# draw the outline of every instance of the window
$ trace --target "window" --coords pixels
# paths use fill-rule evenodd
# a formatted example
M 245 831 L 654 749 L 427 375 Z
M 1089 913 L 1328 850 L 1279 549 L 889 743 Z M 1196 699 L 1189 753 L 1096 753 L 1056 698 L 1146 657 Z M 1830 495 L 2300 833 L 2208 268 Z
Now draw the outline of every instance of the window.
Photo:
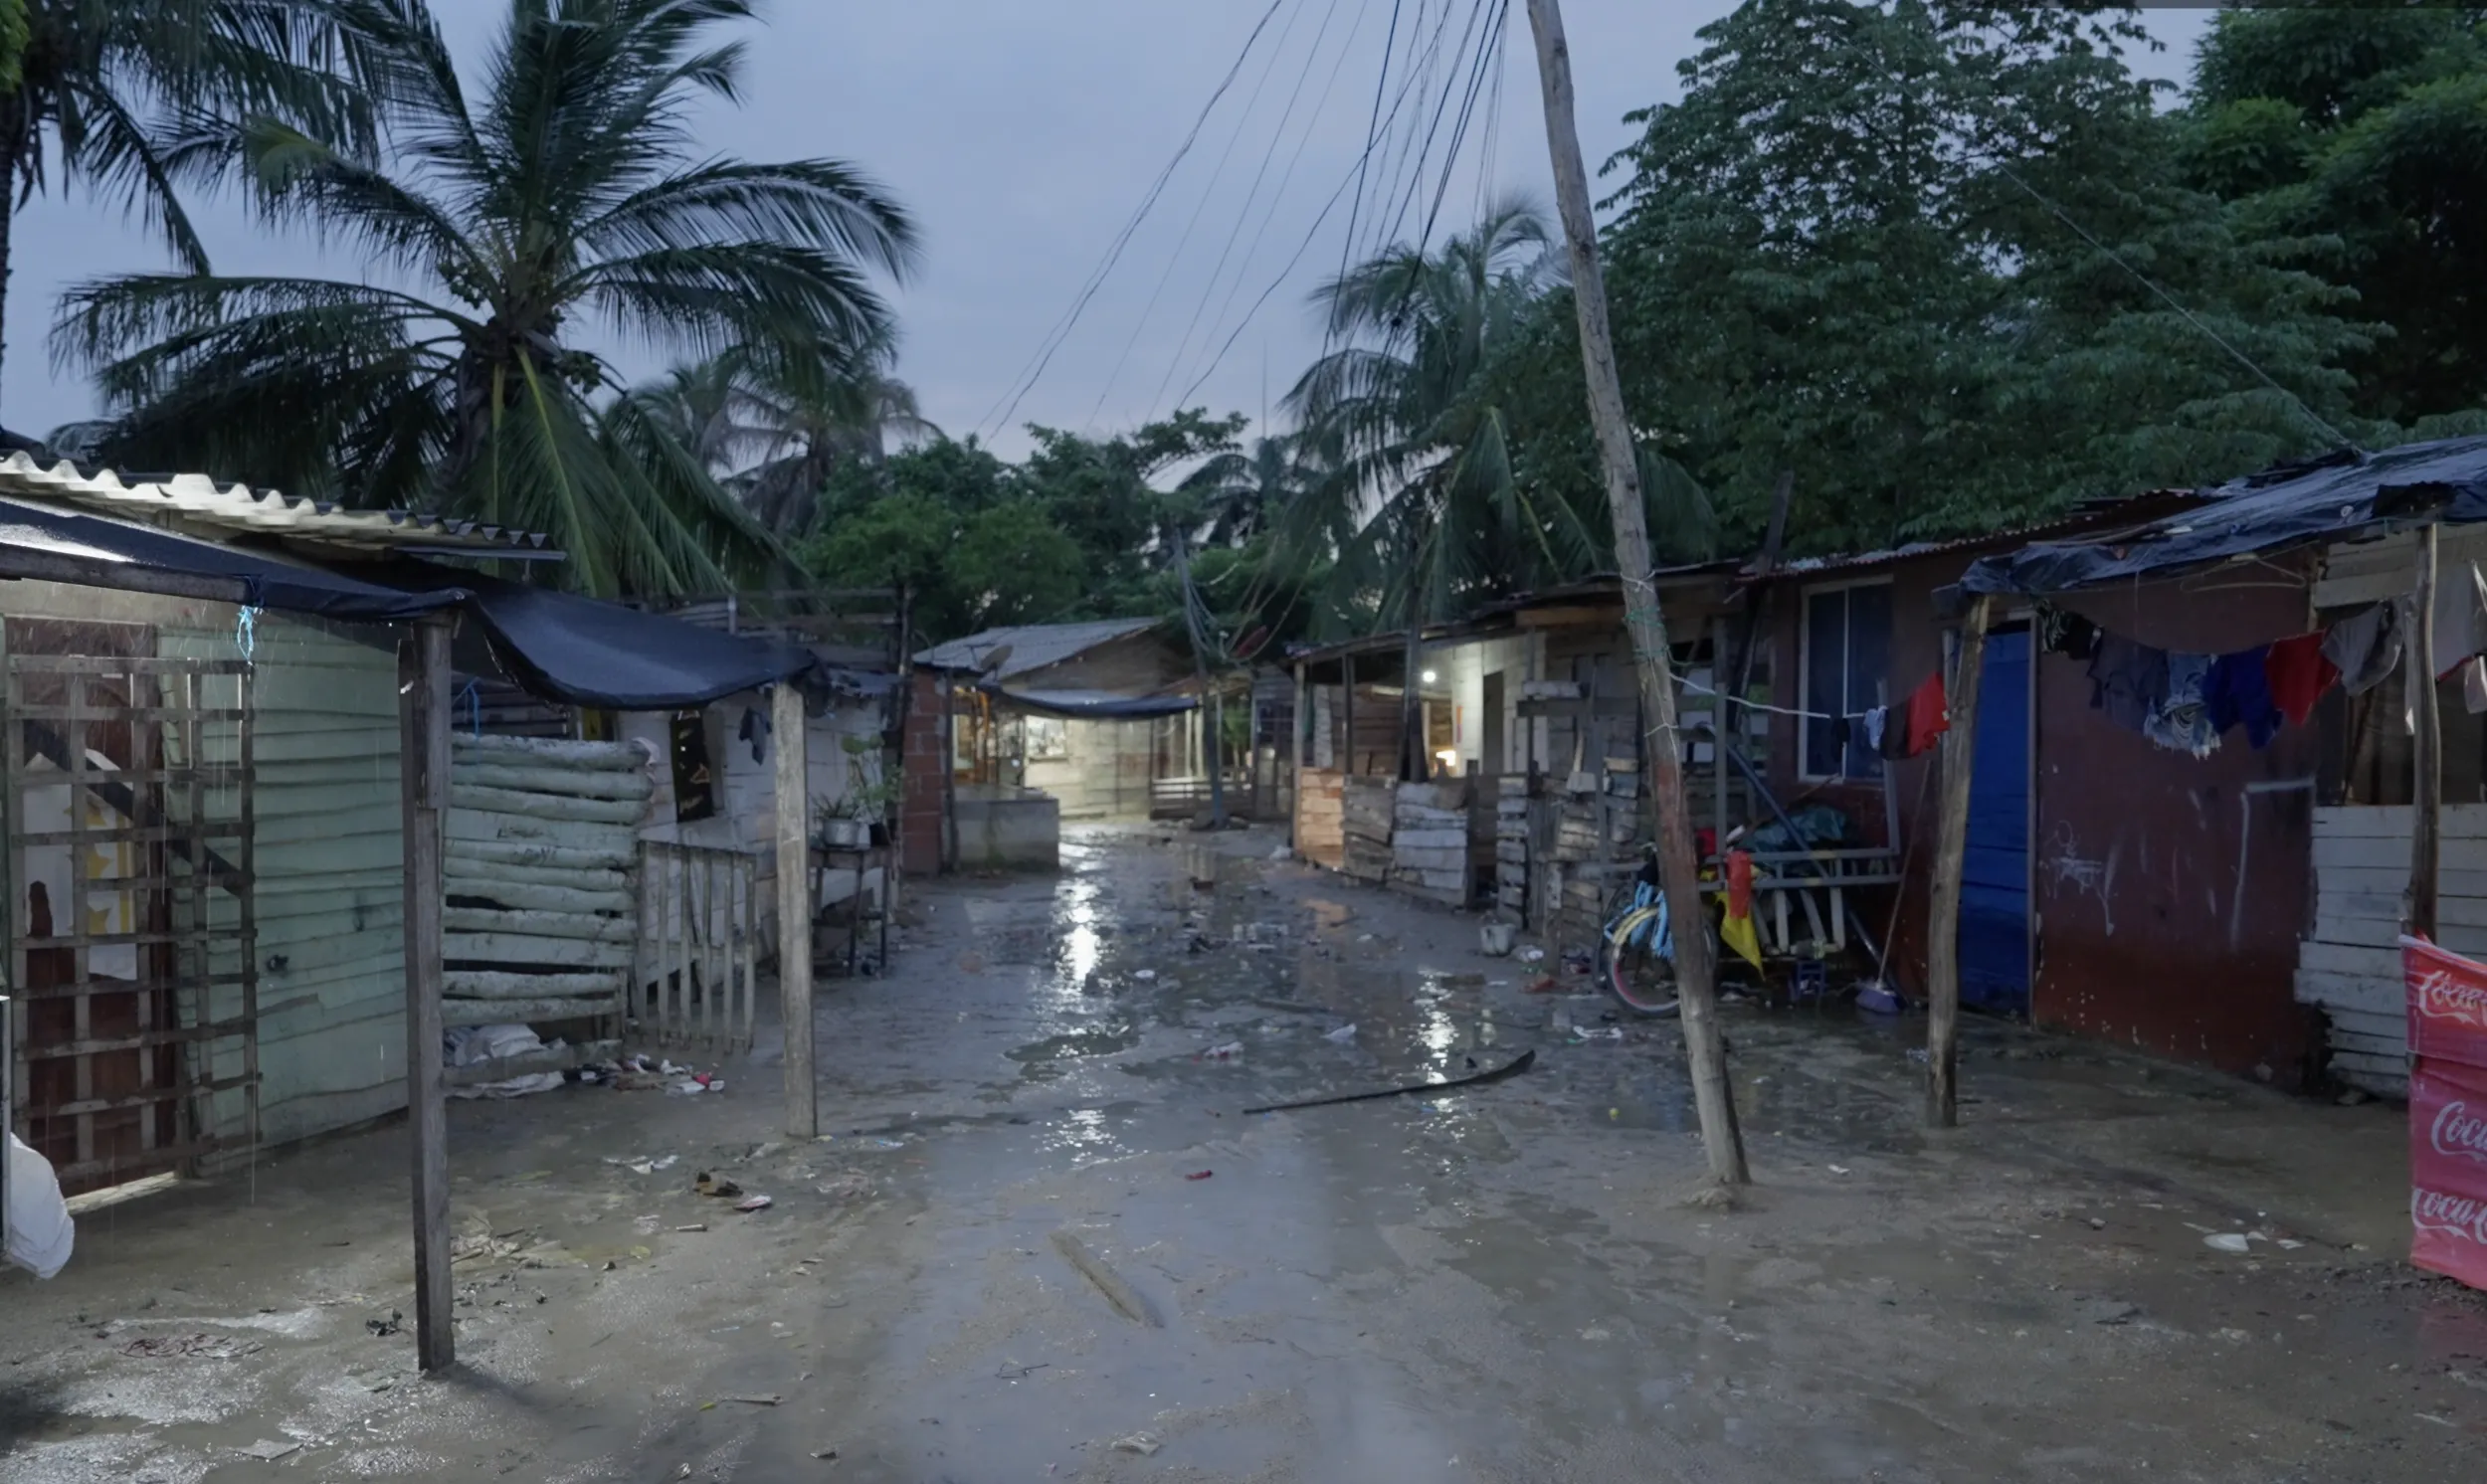
M 1032 761 L 1066 761 L 1070 757 L 1066 722 L 1060 718 L 1026 717 L 1024 734 L 1027 760 Z
M 1803 773 L 1806 778 L 1880 779 L 1883 762 L 1865 744 L 1862 727 L 1855 727 L 1843 750 L 1832 716 L 1854 717 L 1891 699 L 1885 692 L 1891 625 L 1891 588 L 1887 582 L 1812 591 L 1806 598 L 1804 642 L 1804 709 L 1810 713 L 1801 723 Z

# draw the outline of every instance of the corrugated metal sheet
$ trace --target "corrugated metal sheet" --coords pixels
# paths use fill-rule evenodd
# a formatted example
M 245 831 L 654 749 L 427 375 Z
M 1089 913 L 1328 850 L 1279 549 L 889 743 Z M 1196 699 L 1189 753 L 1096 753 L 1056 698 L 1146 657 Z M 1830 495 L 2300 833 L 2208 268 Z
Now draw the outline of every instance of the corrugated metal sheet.
M 280 1144 L 358 1123 L 404 1106 L 402 847 L 395 654 L 334 630 L 263 615 L 255 626 L 257 920 L 263 1144 Z M 163 629 L 160 649 L 168 655 L 230 658 L 241 652 L 232 627 Z M 219 1127 L 241 1128 L 242 1104 L 237 1096 L 218 1106 Z
M 1140 634 L 1156 627 L 1155 619 L 1131 619 L 995 629 L 918 651 L 915 662 L 943 669 L 979 671 L 992 656 L 1006 648 L 1010 652 L 988 679 L 1003 680 L 1057 664 L 1101 645 Z
M 372 552 L 437 550 L 487 551 L 503 556 L 556 557 L 543 536 L 470 521 L 400 511 L 359 511 L 238 484 L 220 485 L 206 474 L 179 474 L 158 480 L 128 479 L 110 468 L 88 474 L 66 460 L 47 466 L 22 451 L 0 457 L 0 489 L 117 516 L 170 523 L 211 539 L 234 536 L 278 536 Z

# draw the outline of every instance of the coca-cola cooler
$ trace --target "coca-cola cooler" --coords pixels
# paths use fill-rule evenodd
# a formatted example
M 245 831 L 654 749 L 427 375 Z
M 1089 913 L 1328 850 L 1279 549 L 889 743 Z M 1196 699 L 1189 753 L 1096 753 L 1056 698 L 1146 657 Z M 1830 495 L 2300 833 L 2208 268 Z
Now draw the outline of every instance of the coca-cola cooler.
M 2411 1166 L 2412 1260 L 2415 1265 L 2487 1290 L 2487 965 L 2449 953 L 2420 939 L 2401 938 L 2411 1056 L 2409 1114 Z

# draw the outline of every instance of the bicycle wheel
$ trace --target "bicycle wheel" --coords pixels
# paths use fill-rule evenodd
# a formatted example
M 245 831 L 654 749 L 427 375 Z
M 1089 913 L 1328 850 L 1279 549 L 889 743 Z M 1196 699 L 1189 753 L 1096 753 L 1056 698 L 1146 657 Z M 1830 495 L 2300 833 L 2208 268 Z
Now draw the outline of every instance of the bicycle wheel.
M 1676 1015 L 1678 1007 L 1671 964 L 1657 952 L 1657 937 L 1665 914 L 1662 902 L 1628 909 L 1612 921 L 1600 943 L 1599 977 L 1619 1002 L 1639 1016 L 1662 1017 Z

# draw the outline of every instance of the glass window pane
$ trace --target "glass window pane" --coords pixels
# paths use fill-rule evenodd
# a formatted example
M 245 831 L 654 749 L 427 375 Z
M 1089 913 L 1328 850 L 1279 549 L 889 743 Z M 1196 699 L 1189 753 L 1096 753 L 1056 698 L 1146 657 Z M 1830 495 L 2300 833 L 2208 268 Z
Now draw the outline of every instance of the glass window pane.
M 1848 651 L 1845 710 L 1852 715 L 1899 698 L 1885 694 L 1888 683 L 1888 660 L 1891 633 L 1892 588 L 1885 585 L 1847 589 Z M 1882 777 L 1882 760 L 1864 746 L 1861 726 L 1845 757 L 1845 776 L 1856 780 Z
M 1838 590 L 1808 595 L 1806 615 L 1805 710 L 1810 714 L 1801 722 L 1803 771 L 1807 777 L 1833 776 L 1839 771 L 1840 759 L 1831 721 L 1817 718 L 1840 714 L 1844 708 L 1846 637 L 1846 591 Z

